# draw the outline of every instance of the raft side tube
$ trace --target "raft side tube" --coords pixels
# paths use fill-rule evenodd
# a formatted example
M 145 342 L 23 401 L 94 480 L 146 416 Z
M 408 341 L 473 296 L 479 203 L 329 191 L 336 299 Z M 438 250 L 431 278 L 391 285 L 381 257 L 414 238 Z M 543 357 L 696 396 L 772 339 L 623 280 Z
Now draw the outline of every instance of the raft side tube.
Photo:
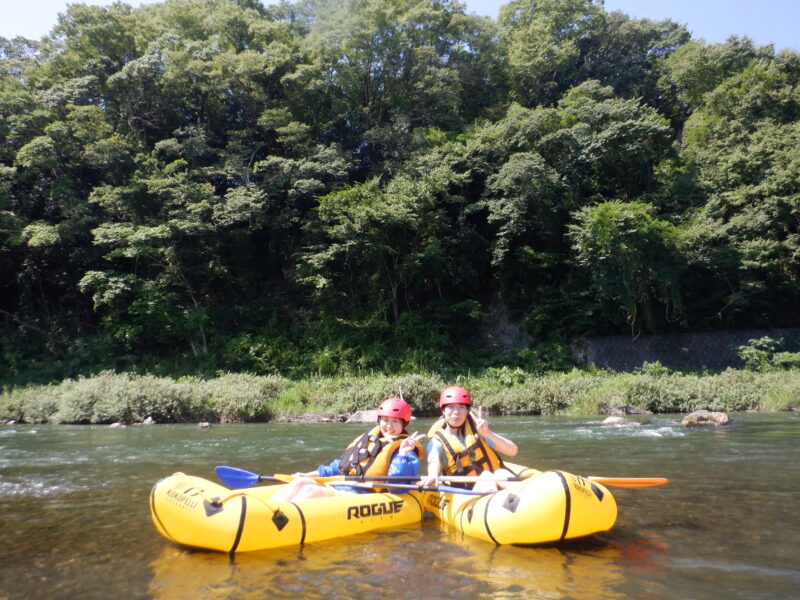
M 425 492 L 424 500 L 425 508 L 446 523 L 467 535 L 500 545 L 511 544 L 541 544 L 582 537 L 610 529 L 616 520 L 617 508 L 612 495 L 603 486 L 568 473 L 559 471 L 542 472 L 524 481 L 511 484 L 509 488 L 482 497 L 462 496 L 455 494 Z
M 151 514 L 156 527 L 166 538 L 183 545 L 227 552 L 252 551 L 319 541 L 403 525 L 422 522 L 422 507 L 420 491 L 406 494 L 378 493 L 357 494 L 311 499 L 298 502 L 271 501 L 271 496 L 285 485 L 281 484 L 234 491 L 202 478 L 177 473 L 156 483 L 151 494 Z

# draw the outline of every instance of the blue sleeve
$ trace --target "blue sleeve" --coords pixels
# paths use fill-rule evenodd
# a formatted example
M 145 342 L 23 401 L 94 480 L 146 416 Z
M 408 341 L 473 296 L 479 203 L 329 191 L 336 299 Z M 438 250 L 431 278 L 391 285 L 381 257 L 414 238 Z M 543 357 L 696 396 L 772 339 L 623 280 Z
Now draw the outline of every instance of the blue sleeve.
M 419 459 L 415 450 L 404 456 L 400 455 L 396 450 L 392 457 L 387 476 L 406 476 L 416 478 L 419 474 Z
M 435 454 L 437 454 L 439 458 L 439 464 L 447 466 L 447 459 L 445 453 L 444 448 L 441 443 L 437 440 L 431 440 L 428 444 L 427 448 L 427 452 L 429 456 Z
M 387 475 L 390 476 L 407 476 L 412 478 L 406 481 L 399 480 L 388 483 L 407 484 L 413 485 L 417 483 L 417 479 L 419 472 L 419 459 L 415 450 L 405 456 L 401 456 L 397 450 L 393 455 Z M 410 490 L 388 488 L 388 491 L 399 494 L 406 493 Z
M 320 465 L 317 467 L 317 471 L 321 477 L 326 477 L 330 476 L 341 475 L 341 472 L 339 466 L 340 458 L 336 458 L 328 465 Z
M 397 450 L 393 455 L 387 475 L 390 476 L 409 476 L 411 479 L 407 481 L 394 481 L 391 483 L 415 484 L 419 471 L 419 459 L 415 450 L 406 456 L 401 456 Z M 320 465 L 317 470 L 321 476 L 341 475 L 338 458 L 329 465 Z M 346 486 L 335 486 L 339 490 L 344 490 L 361 494 L 370 492 L 373 490 L 362 488 L 357 488 Z M 388 489 L 393 493 L 405 493 L 409 490 L 397 489 Z

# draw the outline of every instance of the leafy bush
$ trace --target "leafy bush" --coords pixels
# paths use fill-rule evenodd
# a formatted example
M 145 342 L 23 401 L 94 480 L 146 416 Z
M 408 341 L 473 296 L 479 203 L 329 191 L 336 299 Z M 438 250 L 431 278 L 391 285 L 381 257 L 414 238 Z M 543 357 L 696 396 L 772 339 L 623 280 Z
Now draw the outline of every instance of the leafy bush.
M 442 380 L 436 375 L 410 374 L 391 378 L 391 386 L 392 392 L 386 395 L 399 395 L 410 405 L 413 415 L 420 417 L 439 415 L 438 402 L 441 391 L 445 386 Z
M 776 352 L 772 358 L 772 364 L 778 369 L 786 370 L 795 369 L 800 369 L 800 352 Z
M 800 353 L 796 352 L 776 351 L 784 343 L 783 339 L 776 340 L 768 336 L 757 339 L 750 339 L 746 345 L 737 346 L 737 353 L 744 363 L 746 369 L 754 371 L 765 371 L 779 369 L 787 370 L 800 368 Z
M 665 376 L 670 374 L 670 369 L 662 365 L 660 361 L 650 362 L 645 361 L 640 368 L 636 369 L 635 372 L 655 377 Z
M 259 374 L 276 374 L 289 372 L 297 365 L 303 363 L 301 353 L 285 336 L 259 335 L 245 333 L 229 340 L 225 347 L 226 358 L 231 369 L 238 371 L 251 372 Z
M 596 414 L 627 405 L 662 413 L 686 412 L 699 409 L 734 411 L 757 409 L 786 410 L 800 405 L 800 374 L 797 370 L 764 372 L 730 369 L 718 374 L 665 373 L 662 367 L 651 366 L 633 373 L 614 374 L 596 370 L 537 375 L 518 369 L 492 369 L 462 377 L 419 374 L 392 376 L 379 374 L 345 377 L 317 377 L 294 381 L 274 375 L 264 376 L 246 373 L 223 373 L 212 379 L 188 377 L 175 380 L 150 375 L 104 372 L 92 377 L 65 380 L 59 384 L 6 389 L 0 393 L 0 419 L 34 423 L 83 423 L 140 422 L 150 416 L 159 423 L 204 420 L 232 422 L 269 421 L 281 416 L 313 413 L 340 414 L 375 408 L 384 398 L 402 395 L 417 417 L 438 415 L 438 396 L 443 388 L 456 382 L 470 390 L 475 405 L 484 407 L 489 414 Z
M 546 342 L 538 346 L 534 349 L 524 349 L 519 351 L 516 356 L 516 363 L 522 368 L 529 372 L 543 374 L 555 371 L 567 371 L 575 366 L 575 359 L 568 344 L 561 342 Z
M 281 393 L 289 384 L 288 380 L 278 376 L 258 376 L 246 373 L 237 374 L 223 374 L 216 379 L 198 383 L 202 394 L 212 414 L 221 422 L 248 422 L 269 421 L 274 415 L 274 405 Z
M 770 357 L 778 343 L 776 340 L 766 336 L 759 339 L 750 339 L 748 343 L 737 347 L 737 353 L 744 364 L 745 368 L 755 371 L 761 371 L 766 369 L 770 363 Z

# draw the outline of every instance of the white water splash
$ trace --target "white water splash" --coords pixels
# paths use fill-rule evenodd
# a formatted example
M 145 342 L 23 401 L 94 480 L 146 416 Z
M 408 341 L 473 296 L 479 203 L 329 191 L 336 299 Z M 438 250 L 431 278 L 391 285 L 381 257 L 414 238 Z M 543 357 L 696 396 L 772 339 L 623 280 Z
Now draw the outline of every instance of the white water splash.
M 0 497 L 11 497 L 30 496 L 42 498 L 55 497 L 78 491 L 79 489 L 62 481 L 56 482 L 49 482 L 45 480 L 37 479 L 32 479 L 17 481 L 10 481 L 3 479 L 0 483 Z

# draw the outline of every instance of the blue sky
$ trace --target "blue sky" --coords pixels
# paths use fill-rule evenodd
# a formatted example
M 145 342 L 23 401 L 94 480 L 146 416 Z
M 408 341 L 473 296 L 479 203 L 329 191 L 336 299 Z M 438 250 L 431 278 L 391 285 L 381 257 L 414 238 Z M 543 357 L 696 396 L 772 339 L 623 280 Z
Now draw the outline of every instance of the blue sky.
M 634 18 L 647 18 L 658 20 L 669 18 L 688 27 L 694 39 L 702 38 L 711 43 L 722 42 L 731 35 L 748 35 L 759 45 L 773 43 L 777 50 L 788 48 L 800 51 L 800 0 L 605 0 L 606 11 L 619 10 Z M 56 23 L 58 13 L 66 10 L 67 0 L 23 0 L 19 3 L 12 0 L 2 0 L 3 7 L 0 20 L 0 36 L 10 38 L 19 35 L 37 40 L 47 34 Z M 497 19 L 500 6 L 509 0 L 466 0 L 467 11 Z M 111 4 L 112 0 L 84 0 L 86 4 L 103 5 Z M 156 1 L 127 0 L 128 4 L 135 6 Z

